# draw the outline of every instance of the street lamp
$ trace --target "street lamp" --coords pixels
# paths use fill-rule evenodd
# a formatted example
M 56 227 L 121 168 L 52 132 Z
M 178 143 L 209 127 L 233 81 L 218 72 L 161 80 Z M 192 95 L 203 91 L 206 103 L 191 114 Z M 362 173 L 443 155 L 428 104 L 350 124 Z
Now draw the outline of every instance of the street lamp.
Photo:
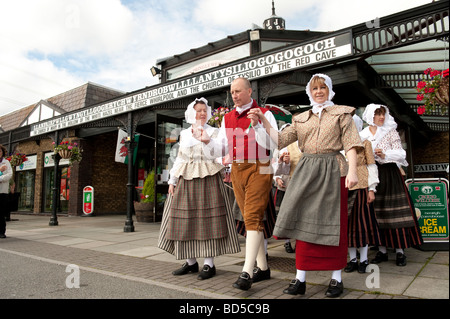
M 159 74 L 161 74 L 161 70 L 158 68 L 154 66 L 150 69 L 150 70 L 153 76 L 155 76 Z

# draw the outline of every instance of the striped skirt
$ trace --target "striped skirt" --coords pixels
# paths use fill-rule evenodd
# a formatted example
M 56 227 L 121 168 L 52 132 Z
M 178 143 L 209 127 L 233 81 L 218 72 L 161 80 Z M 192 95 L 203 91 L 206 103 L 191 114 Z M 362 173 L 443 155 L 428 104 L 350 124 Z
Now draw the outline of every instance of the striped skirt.
M 232 213 L 232 207 L 220 173 L 212 176 L 190 180 L 184 180 L 181 176 L 173 196 L 169 195 L 165 202 L 158 243 L 158 247 L 174 255 L 177 260 L 181 259 L 219 256 L 225 254 L 232 254 L 240 251 L 240 245 L 238 240 Z
M 380 231 L 382 246 L 386 246 L 392 248 L 405 248 L 418 246 L 424 243 L 420 231 L 412 200 L 399 169 L 395 163 L 390 163 L 381 165 L 377 163 L 379 178 L 380 182 L 377 188 L 377 192 L 375 198 L 374 207 Z
M 381 242 L 377 220 L 372 203 L 370 204 L 367 203 L 368 193 L 368 189 L 356 189 L 358 190 L 349 191 L 349 196 L 348 207 L 349 211 L 348 222 L 348 247 L 365 247 L 366 245 L 373 246 L 379 246 Z

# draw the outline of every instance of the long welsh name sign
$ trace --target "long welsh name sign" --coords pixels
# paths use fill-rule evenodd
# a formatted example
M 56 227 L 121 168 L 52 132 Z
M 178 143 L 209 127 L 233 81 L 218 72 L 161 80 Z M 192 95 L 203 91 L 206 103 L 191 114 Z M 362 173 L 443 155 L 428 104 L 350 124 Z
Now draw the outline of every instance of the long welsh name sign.
M 205 92 L 229 86 L 233 80 L 239 77 L 245 77 L 252 80 L 324 63 L 341 58 L 352 55 L 352 36 L 350 31 L 294 46 L 290 46 L 278 51 L 234 63 L 228 66 L 225 65 L 209 72 L 192 76 L 169 83 L 157 85 L 138 92 L 132 93 L 121 98 L 90 107 L 31 125 L 31 136 L 39 135 L 118 115 L 124 113 L 171 101 L 191 95 L 199 96 Z

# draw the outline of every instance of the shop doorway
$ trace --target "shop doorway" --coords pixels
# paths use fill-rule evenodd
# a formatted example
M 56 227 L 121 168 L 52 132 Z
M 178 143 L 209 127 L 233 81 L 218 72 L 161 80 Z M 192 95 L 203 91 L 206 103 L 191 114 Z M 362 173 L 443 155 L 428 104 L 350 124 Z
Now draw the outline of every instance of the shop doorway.
M 22 171 L 17 173 L 17 179 L 16 192 L 20 194 L 18 204 L 18 211 L 34 211 L 34 200 L 35 178 L 35 171 Z
M 156 136 L 154 157 L 155 179 L 155 196 L 157 205 L 155 205 L 157 218 L 162 215 L 163 207 L 168 191 L 168 186 L 169 172 L 172 167 L 178 152 L 179 142 L 179 138 L 183 125 L 183 119 L 175 118 L 160 114 L 156 114 L 155 136 Z
M 59 213 L 68 213 L 69 202 L 70 196 L 70 180 L 71 166 L 59 167 L 60 184 L 59 196 L 57 211 Z M 46 168 L 44 171 L 44 212 L 52 212 L 53 202 L 54 173 L 54 167 L 50 168 Z

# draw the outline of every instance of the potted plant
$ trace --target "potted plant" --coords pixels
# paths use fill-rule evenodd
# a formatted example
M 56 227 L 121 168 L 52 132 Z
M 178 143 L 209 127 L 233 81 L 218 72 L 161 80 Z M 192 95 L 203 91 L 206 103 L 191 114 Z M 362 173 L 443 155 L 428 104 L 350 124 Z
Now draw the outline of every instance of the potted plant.
M 138 194 L 138 200 L 134 202 L 134 206 L 137 222 L 153 222 L 153 214 L 155 199 L 155 170 L 150 171 L 145 180 L 143 187 L 136 187 Z
M 52 143 L 54 148 L 54 154 L 58 154 L 64 159 L 69 159 L 69 165 L 73 165 L 73 162 L 78 161 L 76 162 L 80 162 L 82 159 L 82 152 L 83 150 L 79 147 L 77 143 L 73 142 L 66 141 L 62 141 L 57 147 L 55 142 Z
M 429 68 L 424 71 L 424 73 L 428 78 L 421 79 L 418 83 L 416 88 L 418 93 L 417 100 L 422 102 L 425 104 L 418 108 L 417 113 L 420 115 L 425 114 L 423 113 L 429 114 L 439 105 L 441 108 L 441 114 L 445 113 L 448 107 L 449 103 L 449 70 L 440 71 Z

